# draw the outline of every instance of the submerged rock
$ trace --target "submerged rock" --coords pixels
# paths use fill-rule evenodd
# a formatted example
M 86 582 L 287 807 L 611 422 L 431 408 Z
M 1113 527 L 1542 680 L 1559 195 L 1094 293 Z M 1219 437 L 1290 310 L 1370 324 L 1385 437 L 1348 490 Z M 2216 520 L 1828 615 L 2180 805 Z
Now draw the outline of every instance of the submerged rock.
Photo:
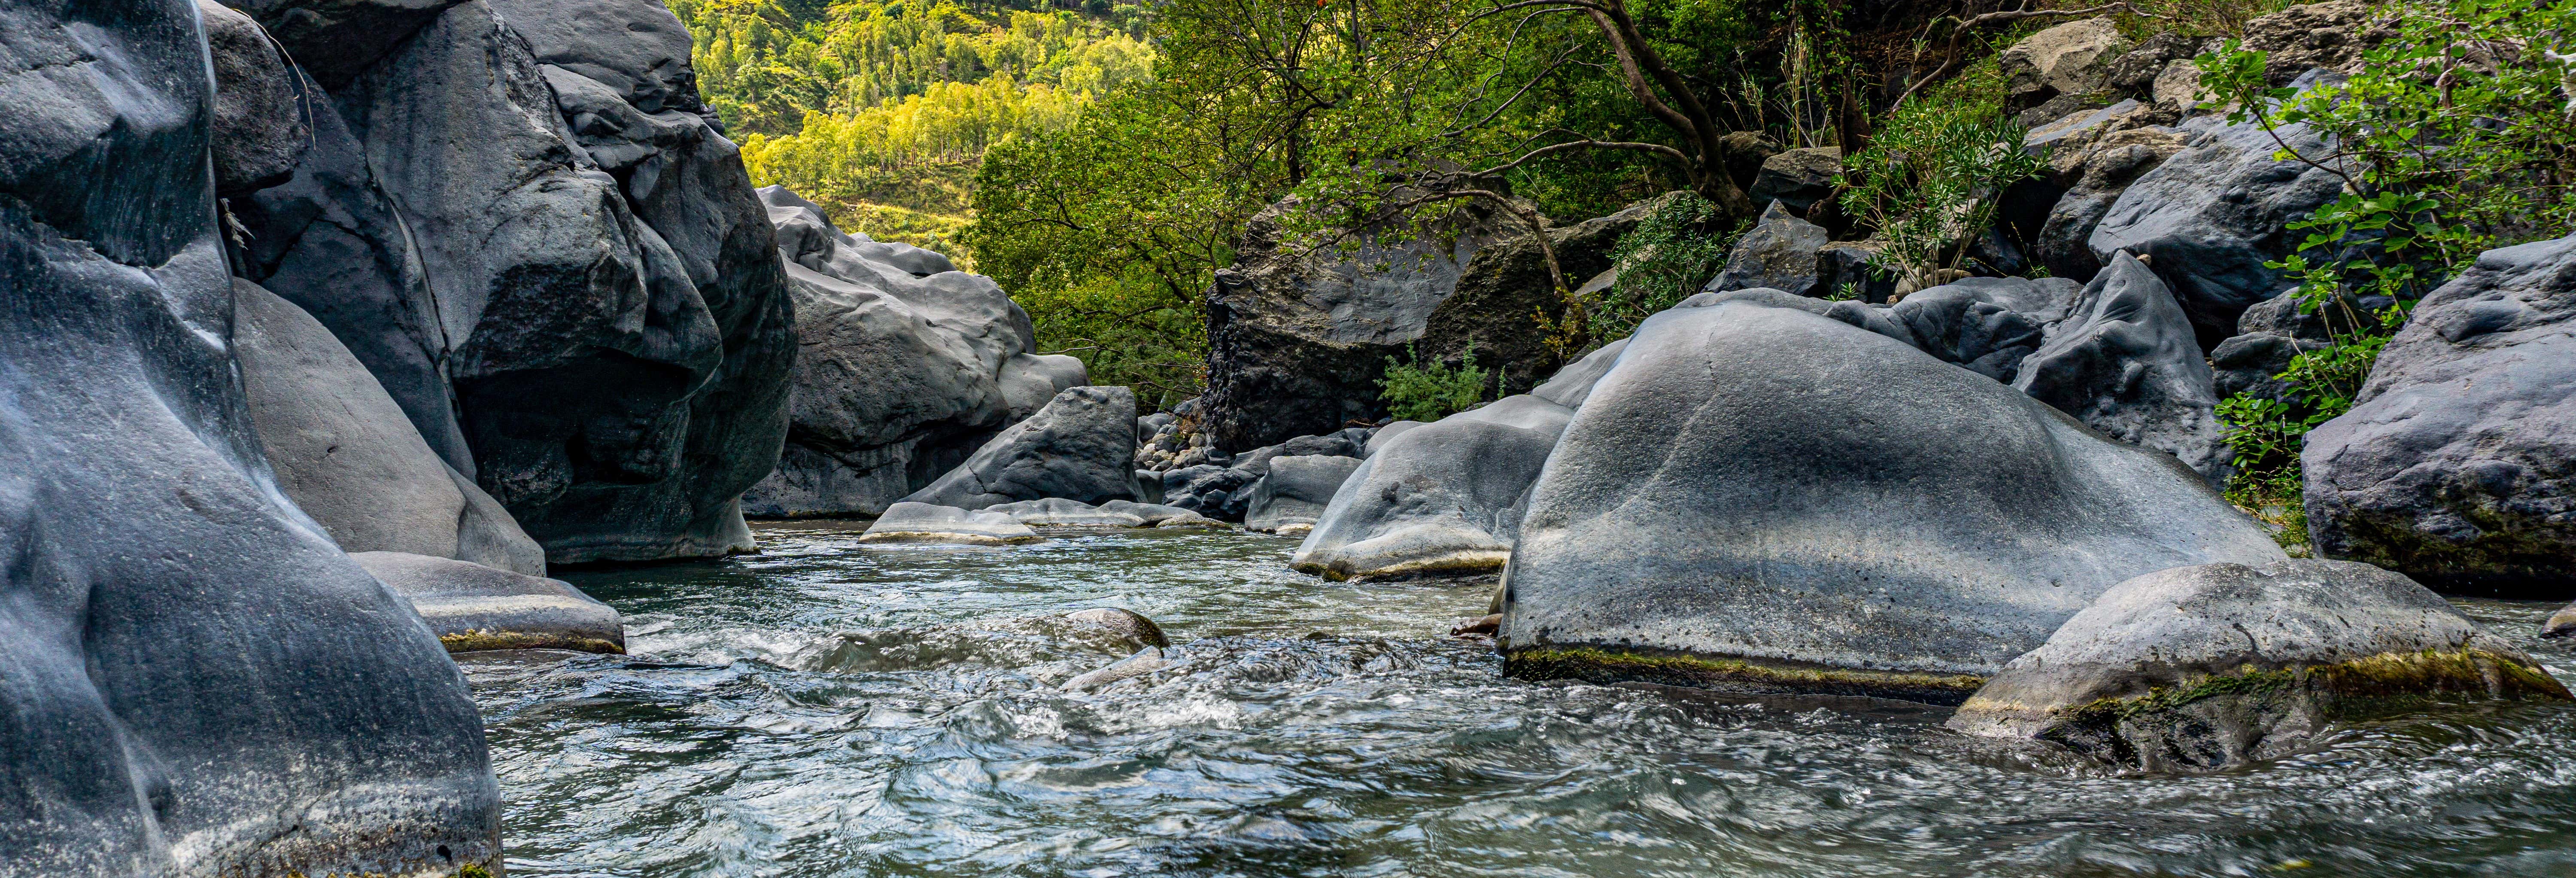
M 1268 473 L 1256 485 L 1245 515 L 1245 526 L 1247 530 L 1294 535 L 1308 531 L 1352 473 L 1364 464 L 1358 457 L 1306 455 L 1277 457 L 1269 461 Z
M 2576 236 L 2487 251 L 2470 269 L 2420 300 L 2403 330 L 2382 350 L 2352 410 L 2310 431 L 2301 457 L 2306 475 L 2305 504 L 2316 546 L 2324 555 L 2371 562 L 2447 588 L 2471 588 L 2555 599 L 2576 576 L 2576 523 L 2568 513 L 2576 493 L 2576 338 Z
M 1066 614 L 1068 619 L 1105 628 L 1143 647 L 1166 649 L 1171 645 L 1164 631 L 1149 618 L 1129 610 L 1114 608 L 1094 608 Z
M 2157 771 L 2208 771 L 2282 754 L 2337 721 L 2416 711 L 2435 704 L 2496 700 L 2570 700 L 2569 692 L 2521 650 L 2483 630 L 2438 596 L 2402 575 L 2350 561 L 2292 560 L 2255 567 L 2229 563 L 2174 568 L 2140 576 L 2115 586 L 1966 701 L 1948 725 L 1974 735 L 2044 739 L 2108 762 Z
M 2049 331 L 2045 344 L 2022 363 L 2014 387 L 2121 441 L 2169 453 L 2216 485 L 2224 484 L 2232 452 L 2223 444 L 2216 417 L 2212 373 L 2198 346 L 2191 323 L 2156 274 L 2128 254 L 2120 253 L 2083 289 L 2068 317 Z
M 1129 388 L 1084 386 L 1065 390 L 1035 414 L 994 437 L 958 467 L 904 501 L 976 509 L 1013 501 L 1060 498 L 1092 503 L 1134 497 L 1133 473 L 1129 468 L 1137 442 L 1134 431 L 1135 399 Z
M 497 650 L 559 649 L 624 655 L 624 636 L 621 617 L 614 609 L 560 580 L 511 572 L 463 561 L 397 552 L 356 552 L 350 557 L 412 606 L 450 653 Z
M 235 375 L 232 293 L 214 199 L 210 60 L 192 1 L 111 2 L 10 4 L 0 18 L 11 110 L 0 121 L 0 284 L 0 534 L 9 560 L 0 570 L 9 610 L 0 614 L 0 773 L 9 778 L 0 799 L 0 871 L 29 876 L 414 874 L 500 867 L 500 794 L 466 682 L 425 626 L 279 493 Z
M 900 502 L 887 509 L 860 538 L 861 543 L 915 542 L 952 543 L 974 545 L 1005 545 L 1040 541 L 1043 537 L 1005 513 L 974 511 L 915 502 Z
M 1649 318 L 1574 417 L 1534 489 L 1505 578 L 1504 641 L 1509 671 L 1523 677 L 1645 678 L 1701 685 L 1877 694 L 1954 703 L 2119 581 L 2151 570 L 2224 561 L 2263 563 L 2285 558 L 2267 534 L 2169 456 L 2105 440 L 2045 404 L 1881 334 L 1802 310 L 1714 296 Z

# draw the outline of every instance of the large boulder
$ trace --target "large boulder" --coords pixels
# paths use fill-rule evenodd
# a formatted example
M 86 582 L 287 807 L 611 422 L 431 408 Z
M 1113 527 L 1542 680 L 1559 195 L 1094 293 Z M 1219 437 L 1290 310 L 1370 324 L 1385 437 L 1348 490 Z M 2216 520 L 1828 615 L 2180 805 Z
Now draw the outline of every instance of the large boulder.
M 1035 356 L 1035 335 L 1026 313 L 987 277 L 958 272 L 938 253 L 841 232 L 818 206 L 775 185 L 761 190 L 795 294 L 797 337 L 802 348 L 794 368 L 791 430 L 777 470 L 745 494 L 744 507 L 755 515 L 877 514 L 957 465 L 1003 428 L 1026 418 L 1064 390 L 1089 383 L 1083 364 L 1070 356 Z
M 2083 289 L 2067 319 L 2051 327 L 2042 346 L 2022 362 L 2012 386 L 2121 441 L 2171 454 L 2216 485 L 2223 485 L 2231 456 L 2216 420 L 2212 372 L 2201 353 L 2190 322 L 2163 283 L 2145 265 L 2122 252 Z
M 2050 740 L 2107 762 L 2150 770 L 2210 771 L 2283 754 L 2339 721 L 2415 712 L 2437 704 L 2500 700 L 2569 701 L 2569 691 L 2519 648 L 2486 632 L 2438 596 L 2404 576 L 2357 562 L 2294 560 L 2258 566 L 2224 563 L 2160 570 L 2118 584 L 2056 631 L 2042 646 L 2016 659 L 1961 706 L 1948 725 L 1973 735 Z
M 1457 365 L 1471 350 L 1481 366 L 1500 372 L 1501 393 L 1524 393 L 1554 367 L 1554 357 L 1532 315 L 1562 310 L 1537 243 L 1518 220 L 1474 206 L 1454 224 L 1417 234 L 1363 229 L 1355 253 L 1291 234 L 1292 212 L 1304 208 L 1292 199 L 1268 208 L 1249 222 L 1235 265 L 1217 272 L 1208 300 L 1210 362 L 1200 422 L 1218 448 L 1235 452 L 1378 420 L 1386 413 L 1377 386 L 1389 358 Z M 1651 203 L 1546 232 L 1569 284 L 1607 270 L 1616 241 L 1651 212 Z
M 1825 272 L 1818 254 L 1830 241 L 1825 228 L 1791 215 L 1782 201 L 1774 200 L 1754 227 L 1735 242 L 1723 271 L 1706 285 L 1705 290 L 1720 292 L 1757 288 L 1773 288 L 1799 295 L 1822 297 L 1835 291 L 1825 285 Z
M 2283 124 L 2270 131 L 2254 120 L 2227 126 L 2219 116 L 2203 116 L 2181 124 L 2187 145 L 2121 191 L 2102 215 L 2086 243 L 2095 258 L 2107 264 L 2113 254 L 2123 250 L 2147 259 L 2188 313 L 2205 350 L 2234 334 L 2235 323 L 2246 307 L 2273 296 L 2290 281 L 2281 271 L 2264 266 L 2291 253 L 2306 234 L 2287 227 L 2340 195 L 2344 182 L 2334 171 L 2295 159 L 2272 159 L 2284 145 L 2318 161 L 2333 153 L 2320 135 L 2301 123 Z
M 2182 150 L 2183 138 L 2175 132 L 2159 128 L 2136 128 L 2062 142 L 2049 153 L 2047 178 L 2063 187 L 2061 195 L 2047 210 L 2031 242 L 2031 256 L 2053 275 L 2081 283 L 2089 281 L 2104 263 L 2089 247 L 2090 238 L 2122 193 L 2139 178 Z
M 0 840 L 12 875 L 450 874 L 467 865 L 500 870 L 500 795 L 467 684 L 426 627 L 278 492 L 237 382 L 231 345 L 233 296 L 212 196 L 210 58 L 191 0 L 122 0 L 118 2 L 13 4 L 0 15 L 0 65 L 13 106 L 0 123 L 0 367 L 0 528 L 9 561 L 0 571 L 9 606 L 0 623 L 0 749 Z
M 440 459 L 371 374 L 324 326 L 291 303 L 249 282 L 236 279 L 234 301 L 235 349 L 249 414 L 282 490 L 347 552 L 393 552 L 455 559 L 532 576 L 545 574 L 545 553 L 491 497 Z
M 1258 483 L 1245 512 L 1245 529 L 1259 532 L 1298 535 L 1308 532 L 1355 470 L 1364 465 L 1360 458 L 1340 456 L 1301 455 L 1277 457 L 1271 461 L 1268 473 Z
M 335 90 L 348 84 L 444 11 L 466 0 L 224 0 L 225 5 L 245 11 L 271 30 L 292 55 L 324 85 Z
M 2306 475 L 2305 504 L 2314 543 L 2324 555 L 2375 563 L 2445 588 L 2474 588 L 2562 599 L 2576 574 L 2576 522 L 2569 514 L 2576 492 L 2576 339 L 2576 236 L 2487 251 L 2468 270 L 2420 300 L 2404 329 L 2382 350 L 2352 410 L 2310 431 L 2301 458 Z
M 1026 420 L 1002 431 L 956 468 L 902 501 L 974 510 L 1015 501 L 1062 498 L 1091 504 L 1134 497 L 1133 471 L 1128 468 L 1135 450 L 1135 397 L 1129 388 L 1085 386 L 1067 389 Z
M 497 569 L 465 561 L 396 552 L 354 552 L 350 557 L 414 609 L 450 653 L 497 650 L 556 649 L 624 655 L 623 618 L 612 608 L 560 580 Z
M 251 18 L 209 0 L 198 0 L 215 75 L 212 155 L 218 196 L 233 197 L 289 180 L 310 143 L 312 132 L 297 93 L 301 84 L 272 39 Z
M 1831 197 L 1843 166 L 1840 147 L 1808 147 L 1783 151 L 1764 159 L 1760 170 L 1748 192 L 1748 196 L 1756 206 L 1768 211 L 1767 204 L 1780 204 L 1799 214 L 1805 214 L 1817 203 Z
M 2040 30 L 2006 48 L 1996 59 L 2006 80 L 2008 109 L 2032 107 L 2061 95 L 2082 96 L 2104 87 L 2113 62 L 2127 54 L 2132 45 L 2119 31 L 2111 18 L 2101 17 L 2068 22 Z
M 684 25 L 657 0 L 492 0 L 495 9 L 531 44 L 538 61 L 608 87 L 614 95 L 639 112 L 650 114 L 673 110 L 694 113 L 703 108 L 692 63 L 692 37 Z
M 2217 562 L 2266 563 L 2286 557 L 2265 532 L 2168 455 L 2108 441 L 2047 405 L 1883 335 L 1797 308 L 1710 295 L 1648 319 L 1573 418 L 1534 488 L 1505 577 L 1501 636 L 1510 672 L 1527 677 L 1644 678 L 1699 685 L 1865 693 L 1955 703 L 2119 581 L 2156 569 Z

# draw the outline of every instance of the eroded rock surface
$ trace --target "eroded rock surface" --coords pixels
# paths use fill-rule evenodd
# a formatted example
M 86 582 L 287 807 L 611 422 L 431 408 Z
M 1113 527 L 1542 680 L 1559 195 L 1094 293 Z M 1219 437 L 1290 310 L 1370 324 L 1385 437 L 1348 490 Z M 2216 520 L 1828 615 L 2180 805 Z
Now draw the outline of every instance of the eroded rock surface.
M 1084 386 L 1066 389 L 1031 417 L 1001 432 L 960 465 L 904 500 L 973 510 L 1016 501 L 1061 498 L 1092 504 L 1115 499 L 1133 499 L 1134 481 L 1129 465 L 1135 450 L 1135 397 L 1128 388 Z
M 1246 510 L 1244 524 L 1247 530 L 1294 535 L 1310 530 L 1352 472 L 1361 467 L 1363 462 L 1355 457 L 1314 455 L 1279 456 L 1269 461 L 1268 472 L 1257 484 Z
M 2068 22 L 2040 30 L 2006 48 L 1997 58 L 2006 80 L 2008 108 L 2032 107 L 2061 95 L 2082 96 L 2105 86 L 2112 63 L 2129 52 L 2131 44 L 2108 17 Z
M 2202 355 L 2188 318 L 2153 271 L 2122 252 L 2081 291 L 2068 318 L 2051 328 L 2044 345 L 2022 362 L 2013 386 L 2119 441 L 2169 453 L 2216 485 L 2224 484 L 2231 453 L 2221 440 L 2211 370 Z
M 624 655 L 624 635 L 620 613 L 561 580 L 501 570 L 470 562 L 398 552 L 352 552 L 352 559 L 410 604 L 450 653 L 496 650 L 555 649 Z
M 2320 136 L 2302 124 L 2286 124 L 2270 132 L 2254 121 L 2227 126 L 2219 116 L 2205 116 L 2182 123 L 2186 146 L 2122 190 L 2103 213 L 2086 243 L 2094 256 L 2105 263 L 2120 250 L 2148 259 L 2192 320 L 2205 349 L 2234 334 L 2235 323 L 2246 307 L 2271 297 L 2290 282 L 2280 271 L 2264 266 L 2289 254 L 2307 233 L 2288 229 L 2288 222 L 2305 218 L 2341 193 L 2344 180 L 2332 171 L 2294 159 L 2275 160 L 2271 157 L 2284 145 L 2320 161 L 2331 152 Z
M 1722 272 L 1705 289 L 1720 292 L 1757 288 L 1775 288 L 1798 295 L 1822 297 L 1834 291 L 1825 286 L 1826 273 L 1817 253 L 1829 243 L 1829 234 L 1824 228 L 1789 214 L 1781 201 L 1774 200 L 1755 226 L 1736 241 Z

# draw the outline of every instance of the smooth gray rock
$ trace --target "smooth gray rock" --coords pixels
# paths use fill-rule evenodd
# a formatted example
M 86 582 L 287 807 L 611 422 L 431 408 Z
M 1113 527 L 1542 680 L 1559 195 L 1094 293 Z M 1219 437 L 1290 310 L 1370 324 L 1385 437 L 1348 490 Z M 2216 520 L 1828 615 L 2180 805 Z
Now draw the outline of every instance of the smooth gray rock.
M 2143 105 L 2134 100 L 2124 100 L 2107 106 L 2096 105 L 2072 111 L 2041 124 L 2032 126 L 2024 135 L 2024 151 L 2032 155 L 2042 155 L 2090 140 L 2102 134 L 2103 129 L 2142 109 Z
M 1134 453 L 1135 398 L 1127 387 L 1085 387 L 1068 388 L 1030 418 L 1001 432 L 959 466 L 904 500 L 973 510 L 1008 502 L 1056 497 L 1091 503 L 1133 498 L 1134 488 L 1128 464 Z
M 1548 380 L 1532 390 L 1528 395 L 1570 410 L 1580 408 L 1601 376 L 1607 374 L 1630 341 L 1626 337 L 1607 343 L 1562 369 Z
M 1132 516 L 1140 520 L 1143 526 L 1159 526 L 1169 522 L 1191 519 L 1206 520 L 1195 512 L 1168 505 L 1137 503 L 1121 500 L 1113 500 L 1100 504 L 1097 508 L 1105 514 Z
M 1782 201 L 1773 200 L 1754 227 L 1737 240 L 1721 273 L 1709 282 L 1704 290 L 1720 292 L 1764 287 L 1780 289 L 1794 294 L 1821 297 L 1832 291 L 1822 285 L 1823 273 L 1817 253 L 1830 242 L 1828 232 L 1822 227 L 1789 214 Z
M 1081 361 L 1067 356 L 1034 357 L 1035 336 L 1025 313 L 989 278 L 949 270 L 946 259 L 923 250 L 916 254 L 838 231 L 817 206 L 775 185 L 760 190 L 793 281 L 800 354 L 794 367 L 791 435 L 777 470 L 745 494 L 745 509 L 756 515 L 873 514 L 924 487 L 970 455 L 999 430 L 1026 418 L 1064 390 L 1089 383 Z M 912 268 L 939 270 L 918 276 Z
M 2291 253 L 2307 233 L 2287 228 L 2339 195 L 2344 181 L 2333 172 L 2294 159 L 2275 161 L 2272 156 L 2283 144 L 2319 160 L 2331 152 L 2320 136 L 2302 124 L 2278 125 L 2279 142 L 2256 121 L 2225 126 L 2220 117 L 2207 115 L 2181 124 L 2188 145 L 2119 192 L 2086 241 L 2093 256 L 2107 264 L 2112 254 L 2124 250 L 2148 259 L 2192 320 L 2205 348 L 2233 335 L 2235 323 L 2246 307 L 2270 297 L 2290 282 L 2281 272 L 2264 266 Z
M 2301 458 L 2306 475 L 2305 502 L 2312 538 L 2322 554 L 2378 564 L 2447 589 L 2474 589 L 2561 600 L 2576 569 L 2576 395 L 2576 241 L 2571 237 L 2488 251 L 2468 270 L 2420 300 L 2404 329 L 2383 349 L 2352 410 L 2310 431 Z
M 1938 358 L 2002 382 L 2013 382 L 2024 359 L 2039 348 L 2043 338 L 2040 314 L 2057 305 L 2051 294 L 2075 285 L 2059 279 L 1972 278 L 1911 293 L 1886 311 L 1908 329 L 1918 348 Z M 2038 309 L 2038 313 L 2026 313 L 2022 308 Z
M 2103 263 L 2090 248 L 2089 239 L 2118 198 L 2135 181 L 2181 150 L 2182 136 L 2163 129 L 2129 129 L 2067 145 L 2050 155 L 2049 175 L 2067 187 L 2061 196 L 2048 210 L 2031 244 L 2031 256 L 2054 276 L 2088 283 Z
M 1510 672 L 1524 677 L 1648 678 L 1699 685 L 1868 693 L 1955 703 L 2118 581 L 2156 569 L 2222 561 L 2264 563 L 2285 558 L 2268 534 L 2168 456 L 2106 440 L 2043 403 L 1883 335 L 1797 308 L 1710 296 L 1648 319 L 1572 420 L 1534 488 L 1507 571 L 1502 639 Z
M 672 110 L 695 112 L 701 108 L 691 57 L 691 33 L 657 0 L 490 0 L 510 26 L 530 43 L 538 60 L 609 86 L 627 103 L 646 114 Z
M 1271 459 L 1268 473 L 1257 483 L 1245 514 L 1245 529 L 1268 533 L 1297 534 L 1309 530 L 1353 472 L 1364 464 L 1357 457 L 1311 455 L 1292 455 Z
M 2496 700 L 2569 701 L 2569 692 L 2523 651 L 2479 627 L 2444 600 L 2405 576 L 2357 562 L 2291 559 L 2255 567 L 2228 562 L 2152 572 L 2118 584 L 2058 629 L 2042 646 L 2016 659 L 1961 706 L 1947 725 L 1978 736 L 2044 739 L 2114 764 L 2159 771 L 2210 771 L 2285 754 L 2338 721 L 2420 711 L 2431 705 Z
M 624 655 L 625 642 L 621 616 L 614 609 L 563 581 L 507 571 L 464 561 L 397 552 L 353 552 L 350 557 L 410 604 L 450 653 L 496 650 L 557 649 Z
M 27 876 L 445 874 L 469 864 L 500 870 L 500 800 L 477 712 L 463 678 L 424 625 L 279 493 L 234 374 L 231 288 L 213 201 L 211 61 L 192 0 L 11 4 L 0 12 L 0 61 L 11 106 L 0 123 L 0 357 L 0 527 L 9 561 L 0 571 L 10 610 L 0 614 L 0 788 L 0 871 Z
M 336 92 L 378 62 L 443 11 L 465 0 L 225 0 L 225 5 L 242 10 L 263 23 L 315 79 Z
M 372 375 L 325 327 L 291 303 L 247 281 L 235 279 L 235 350 L 251 418 L 283 491 L 348 553 L 393 552 L 455 559 L 532 576 L 545 574 L 545 553 L 495 501 L 439 459 Z
M 311 140 L 312 130 L 296 93 L 300 83 L 265 30 L 247 16 L 208 0 L 198 0 L 215 76 L 212 154 L 218 196 L 231 197 L 282 183 L 290 178 Z
M 1424 422 L 1405 420 L 1392 422 L 1381 428 L 1371 438 L 1364 448 L 1363 458 L 1374 456 L 1377 452 L 1396 438 L 1413 429 L 1423 426 Z
M 1145 517 L 1123 510 L 1114 511 L 1103 506 L 1095 506 L 1058 497 L 993 505 L 983 511 L 1007 515 L 1017 522 L 1034 527 L 1059 526 L 1131 527 L 1148 526 Z M 1186 511 L 1174 509 L 1178 514 Z
M 2006 81 L 2008 109 L 2033 106 L 2059 95 L 2084 95 L 2103 87 L 2112 63 L 2129 52 L 2132 45 L 2107 16 L 2056 24 L 2015 42 L 1996 57 Z
M 2249 307 L 2238 322 L 2238 333 L 2211 350 L 2209 359 L 2213 372 L 2215 395 L 2222 401 L 2241 394 L 2284 401 L 2295 395 L 2288 383 L 2276 377 L 2288 368 L 2298 353 L 2323 347 L 2331 341 L 2327 317 L 2341 309 L 2320 309 L 2322 313 L 2301 314 L 2300 297 L 2286 293 Z M 2334 325 L 2348 332 L 2353 322 L 2339 319 Z M 2366 312 L 2356 301 L 2352 317 Z
M 1334 580 L 1474 576 L 1498 574 L 1507 559 L 1530 489 L 1574 410 L 1535 397 L 1517 397 L 1554 409 L 1556 418 L 1508 424 L 1467 411 L 1401 434 L 1369 457 L 1333 496 L 1290 562 L 1294 569 Z M 1562 397 L 1576 395 L 1575 388 L 1559 383 L 1577 374 L 1550 381 Z M 1566 371 L 1586 370 L 1595 378 L 1608 369 L 1587 370 L 1588 357 Z
M 2551 615 L 2544 623 L 2542 636 L 2550 638 L 2563 638 L 2576 634 L 2576 603 Z
M 2045 344 L 2022 363 L 2014 387 L 2123 442 L 2169 453 L 2216 485 L 2223 484 L 2233 452 L 2224 444 L 2214 413 L 2217 401 L 2210 367 L 2203 358 L 2187 317 L 2155 274 L 2128 254 L 2120 253 L 2081 292 L 2069 317 L 2050 328 Z
M 1773 203 L 1785 204 L 1788 209 L 1802 215 L 1817 203 L 1831 196 L 1836 179 L 1842 169 L 1842 156 L 1839 147 L 1810 147 L 1786 150 L 1766 158 L 1747 195 L 1757 207 Z
M 1006 545 L 1033 542 L 1043 539 L 1035 531 L 1004 513 L 975 511 L 908 501 L 895 503 L 859 538 L 862 543 L 924 542 L 975 545 Z

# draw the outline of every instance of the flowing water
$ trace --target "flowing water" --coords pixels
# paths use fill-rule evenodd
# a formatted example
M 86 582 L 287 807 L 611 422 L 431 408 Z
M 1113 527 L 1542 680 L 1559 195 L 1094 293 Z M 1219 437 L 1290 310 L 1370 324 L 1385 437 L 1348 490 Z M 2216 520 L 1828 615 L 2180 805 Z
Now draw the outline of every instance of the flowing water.
M 1446 636 L 1454 619 L 1482 613 L 1488 590 L 1477 586 L 1329 584 L 1285 569 L 1294 540 L 1227 532 L 1095 532 L 1002 551 L 859 547 L 851 523 L 804 522 L 760 526 L 765 553 L 726 561 L 576 573 L 572 581 L 626 613 L 632 656 L 466 657 L 504 791 L 508 869 L 517 876 L 1280 875 L 1772 876 L 2576 875 L 2576 708 L 2530 707 L 2385 722 L 2339 732 L 2298 756 L 2210 777 L 2121 776 L 2049 752 L 1966 740 L 1941 728 L 1946 710 L 1864 699 L 1722 698 L 1682 690 L 1510 681 L 1486 642 Z M 1176 667 L 1081 693 L 1060 684 L 1136 648 L 1099 629 L 1046 617 L 1101 605 L 1139 610 L 1169 631 Z M 2576 683 L 2576 651 L 2532 638 L 2549 607 L 2480 601 L 2466 608 Z

